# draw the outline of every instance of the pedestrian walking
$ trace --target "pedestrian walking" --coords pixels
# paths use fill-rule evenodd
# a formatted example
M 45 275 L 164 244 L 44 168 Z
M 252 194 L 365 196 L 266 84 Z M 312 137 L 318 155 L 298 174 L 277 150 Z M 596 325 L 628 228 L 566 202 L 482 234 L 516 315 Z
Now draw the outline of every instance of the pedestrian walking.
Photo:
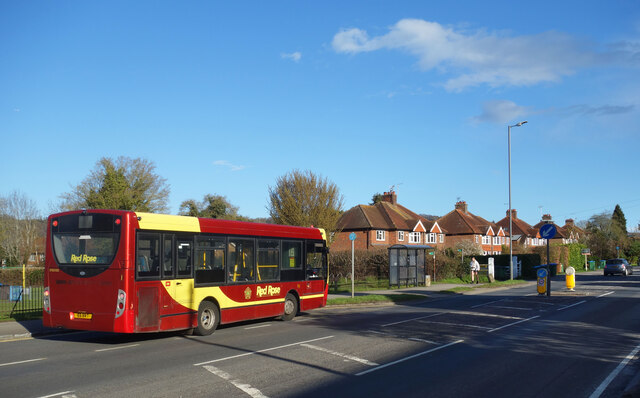
M 471 275 L 471 279 L 472 283 L 474 283 L 474 279 L 476 284 L 478 283 L 478 273 L 480 269 L 480 265 L 478 261 L 473 256 L 470 263 Z

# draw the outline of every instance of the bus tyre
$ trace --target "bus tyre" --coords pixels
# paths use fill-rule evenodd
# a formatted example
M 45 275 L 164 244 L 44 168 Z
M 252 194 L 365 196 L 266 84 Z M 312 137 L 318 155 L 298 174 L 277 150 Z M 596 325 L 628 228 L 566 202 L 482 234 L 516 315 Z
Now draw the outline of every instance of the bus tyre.
M 194 331 L 196 335 L 204 336 L 212 334 L 217 327 L 219 323 L 220 319 L 220 312 L 216 304 L 210 301 L 203 301 L 200 305 L 198 311 L 198 324 Z
M 284 312 L 280 319 L 285 321 L 289 321 L 293 319 L 297 315 L 298 309 L 298 302 L 295 296 L 290 293 L 289 292 L 286 296 L 284 304 Z

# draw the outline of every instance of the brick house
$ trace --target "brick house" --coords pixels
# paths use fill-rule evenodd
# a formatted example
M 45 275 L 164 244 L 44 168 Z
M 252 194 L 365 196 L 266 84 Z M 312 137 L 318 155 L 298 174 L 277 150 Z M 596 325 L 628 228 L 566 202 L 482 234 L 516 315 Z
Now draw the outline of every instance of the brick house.
M 513 233 L 511 234 L 514 245 L 519 245 L 525 247 L 531 247 L 544 246 L 546 243 L 545 239 L 540 238 L 538 229 L 534 229 L 531 225 L 518 218 L 516 209 L 512 209 L 512 219 Z M 509 235 L 509 210 L 506 210 L 506 217 L 495 223 L 504 229 L 506 234 Z
M 345 212 L 337 223 L 338 230 L 331 245 L 331 250 L 338 251 L 351 249 L 350 233 L 356 233 L 356 239 L 354 243 L 355 250 L 372 250 L 391 247 L 396 244 L 409 245 L 428 245 L 434 247 L 444 247 L 446 231 L 436 222 L 428 220 L 397 203 L 397 194 L 393 191 L 384 193 L 381 201 L 372 205 L 358 205 Z
M 585 231 L 575 225 L 574 219 L 566 219 L 565 224 L 562 228 L 567 236 L 568 243 L 575 243 L 579 242 L 579 240 L 585 236 Z
M 437 220 L 437 223 L 446 231 L 447 235 L 446 247 L 450 248 L 454 248 L 457 243 L 463 241 L 470 241 L 481 246 L 485 255 L 502 253 L 502 245 L 508 245 L 507 233 L 503 228 L 469 212 L 467 203 L 463 201 L 456 202 L 454 210 Z

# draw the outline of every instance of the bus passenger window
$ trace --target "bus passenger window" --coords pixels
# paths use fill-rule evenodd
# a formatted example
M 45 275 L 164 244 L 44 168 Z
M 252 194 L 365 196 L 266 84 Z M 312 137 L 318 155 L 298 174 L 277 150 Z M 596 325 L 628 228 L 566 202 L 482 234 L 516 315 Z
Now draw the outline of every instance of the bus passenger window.
M 225 253 L 225 240 L 222 238 L 198 237 L 196 241 L 195 283 L 223 283 L 225 280 L 224 263 Z
M 257 269 L 257 281 L 270 281 L 279 279 L 280 243 L 278 240 L 273 240 L 259 239 L 258 242 Z
M 159 234 L 140 233 L 138 236 L 136 263 L 137 276 L 144 278 L 156 278 L 160 276 L 160 238 Z
M 166 236 L 165 234 L 164 238 L 163 249 L 163 270 L 162 275 L 165 279 L 174 277 L 173 266 L 173 240 L 171 236 Z
M 253 281 L 255 280 L 254 269 L 254 241 L 251 239 L 229 239 L 228 248 L 228 260 L 227 264 L 228 282 L 242 282 Z
M 190 277 L 192 274 L 192 256 L 191 252 L 192 246 L 192 242 L 185 240 L 177 240 L 177 277 Z

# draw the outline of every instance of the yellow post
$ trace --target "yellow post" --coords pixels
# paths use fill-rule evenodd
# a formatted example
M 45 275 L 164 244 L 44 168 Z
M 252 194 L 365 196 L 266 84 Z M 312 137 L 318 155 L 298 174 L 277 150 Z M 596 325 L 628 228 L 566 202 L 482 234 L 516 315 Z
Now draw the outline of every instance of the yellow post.
M 575 269 L 572 267 L 568 267 L 565 272 L 566 278 L 566 286 L 568 290 L 573 291 L 574 291 L 575 285 Z
M 547 270 L 544 268 L 539 268 L 537 272 L 538 281 L 537 286 L 537 290 L 540 295 L 542 295 L 546 293 L 547 289 Z
M 23 266 L 22 279 L 23 280 L 22 287 L 23 296 L 26 289 L 26 266 L 23 262 Z

